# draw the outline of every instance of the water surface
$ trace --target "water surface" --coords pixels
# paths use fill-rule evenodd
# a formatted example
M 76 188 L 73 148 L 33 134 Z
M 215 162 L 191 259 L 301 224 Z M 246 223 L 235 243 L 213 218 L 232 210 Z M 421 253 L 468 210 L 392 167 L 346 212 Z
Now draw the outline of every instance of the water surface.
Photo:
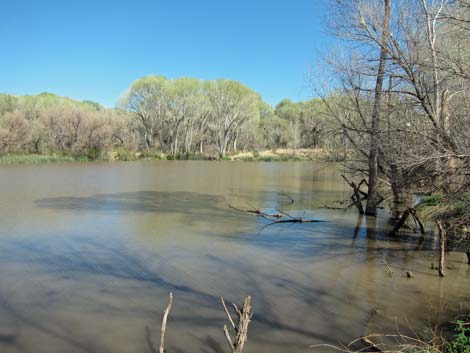
M 0 351 L 7 353 L 95 352 L 99 353 L 152 352 L 150 339 L 158 344 L 161 318 L 170 290 L 174 295 L 174 305 L 168 325 L 167 351 L 177 353 L 195 352 L 216 353 L 228 351 L 222 330 L 225 318 L 217 299 L 223 295 L 226 300 L 241 303 L 246 295 L 252 295 L 255 314 L 250 329 L 246 353 L 309 352 L 311 344 L 343 342 L 362 334 L 411 326 L 422 330 L 442 309 L 457 310 L 469 301 L 469 268 L 462 253 L 451 253 L 447 278 L 440 279 L 429 265 L 436 260 L 432 237 L 423 243 L 414 235 L 405 240 L 390 239 L 384 236 L 388 212 L 384 210 L 376 221 L 359 219 L 354 208 L 346 211 L 323 209 L 324 205 L 350 196 L 350 191 L 340 178 L 338 166 L 318 163 L 246 163 L 183 161 L 105 163 L 28 166 L 1 166 L 0 174 Z M 228 204 L 243 208 L 285 209 L 293 214 L 325 221 L 321 223 L 270 225 L 264 219 L 229 209 Z M 390 278 L 383 263 L 384 258 L 396 273 Z M 287 193 L 297 201 L 292 206 L 281 193 Z M 416 277 L 408 280 L 403 273 L 412 270 Z

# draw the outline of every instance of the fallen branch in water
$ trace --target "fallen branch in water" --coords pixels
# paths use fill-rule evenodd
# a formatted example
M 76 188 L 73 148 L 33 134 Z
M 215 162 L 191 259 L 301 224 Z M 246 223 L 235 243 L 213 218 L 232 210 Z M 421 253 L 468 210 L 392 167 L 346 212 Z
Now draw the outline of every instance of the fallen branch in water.
M 247 340 L 248 326 L 251 320 L 252 316 L 251 301 L 251 296 L 246 297 L 242 308 L 240 310 L 236 304 L 232 304 L 238 318 L 237 324 L 236 325 L 224 301 L 223 297 L 219 298 L 232 328 L 235 333 L 235 337 L 232 339 L 228 329 L 227 325 L 224 325 L 224 333 L 228 344 L 231 350 L 231 353 L 242 353 L 244 345 Z
M 243 209 L 235 207 L 231 205 L 228 205 L 229 208 L 236 210 L 240 212 L 249 213 L 263 218 L 271 222 L 270 224 L 291 223 L 312 223 L 325 222 L 321 220 L 311 219 L 306 219 L 299 217 L 295 217 L 283 211 L 277 210 L 279 212 L 273 214 L 267 213 L 262 211 L 258 209 Z M 288 219 L 281 219 L 284 215 Z
M 253 214 L 259 216 L 266 218 L 269 217 L 276 218 L 280 218 L 283 216 L 282 215 L 278 213 L 274 214 L 270 214 L 260 211 L 262 210 L 256 209 L 243 209 L 230 205 L 228 205 L 228 207 L 237 211 Z
M 285 193 L 281 193 L 278 195 L 286 197 L 289 201 L 288 205 L 293 204 L 295 202 L 293 198 L 289 195 Z
M 258 208 L 256 208 L 247 202 L 247 203 L 250 208 L 245 209 L 231 205 L 229 203 L 228 207 L 232 209 L 240 212 L 252 214 L 265 219 L 271 222 L 269 225 L 283 223 L 310 223 L 325 222 L 321 220 L 309 219 L 305 219 L 301 217 L 296 217 L 280 209 L 276 209 L 276 213 L 271 213 L 265 212 Z M 285 197 L 289 200 L 289 206 L 295 202 L 293 198 L 287 194 L 283 193 L 278 194 Z
M 423 223 L 420 219 L 415 208 L 413 207 L 408 207 L 403 213 L 395 225 L 393 229 L 389 234 L 389 236 L 396 236 L 396 235 L 401 228 L 406 225 L 406 223 L 407 219 L 411 216 L 414 220 L 418 227 L 421 234 L 421 235 L 425 235 L 426 234 L 425 229 L 425 227 Z M 413 230 L 415 229 L 411 227 L 409 227 Z
M 363 181 L 357 186 L 354 181 L 349 181 L 346 177 L 345 175 L 341 175 L 342 177 L 345 181 L 353 190 L 353 194 L 351 197 L 351 199 L 356 206 L 360 215 L 364 214 L 364 209 L 362 204 L 362 200 L 368 196 L 367 194 L 360 190 L 360 186 L 362 185 Z M 362 195 L 364 197 L 361 197 L 361 193 Z

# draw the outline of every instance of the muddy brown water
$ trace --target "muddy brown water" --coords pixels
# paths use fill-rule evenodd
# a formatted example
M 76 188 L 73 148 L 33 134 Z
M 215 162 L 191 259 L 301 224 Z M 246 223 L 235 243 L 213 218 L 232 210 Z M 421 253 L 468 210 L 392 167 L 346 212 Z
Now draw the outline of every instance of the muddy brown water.
M 149 342 L 152 338 L 158 345 L 161 318 L 170 290 L 174 295 L 174 306 L 170 316 L 166 341 L 168 353 L 228 352 L 222 329 L 226 319 L 217 298 L 240 303 L 247 294 L 252 296 L 255 315 L 250 327 L 246 353 L 321 352 L 327 348 L 313 350 L 308 346 L 320 343 L 346 342 L 359 335 L 411 326 L 421 331 L 444 309 L 457 310 L 469 302 L 470 270 L 462 253 L 451 253 L 447 278 L 440 279 L 429 265 L 436 260 L 432 237 L 423 243 L 413 236 L 399 240 L 386 238 L 387 211 L 383 209 L 375 223 L 370 218 L 359 221 L 355 210 L 342 211 L 320 208 L 335 200 L 349 198 L 350 191 L 340 178 L 338 166 L 318 163 L 246 163 L 183 161 L 74 164 L 29 166 L 1 166 L 0 171 L 0 352 L 50 353 L 61 352 L 119 353 L 152 352 Z M 228 203 L 242 208 L 261 207 L 268 210 L 282 207 L 292 213 L 325 221 L 321 223 L 267 225 L 267 220 L 228 209 Z M 289 193 L 296 201 L 292 206 L 280 193 Z M 383 258 L 394 269 L 394 277 L 389 277 Z M 404 272 L 412 270 L 416 278 L 404 278 Z

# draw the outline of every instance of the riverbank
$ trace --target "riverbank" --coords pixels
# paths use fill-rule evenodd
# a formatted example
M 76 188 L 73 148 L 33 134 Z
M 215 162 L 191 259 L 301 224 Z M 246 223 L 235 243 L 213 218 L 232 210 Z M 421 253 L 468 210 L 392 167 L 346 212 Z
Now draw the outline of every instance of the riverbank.
M 175 155 L 171 155 L 156 151 L 133 151 L 118 149 L 105 154 L 98 156 L 98 158 L 93 158 L 86 156 L 79 156 L 56 154 L 8 154 L 0 156 L 0 165 L 5 164 L 34 164 L 91 162 L 96 161 L 126 161 L 149 160 L 215 160 L 254 162 L 278 162 L 301 161 L 307 161 L 328 160 L 330 154 L 321 149 L 278 149 L 274 151 L 270 150 L 260 151 L 244 152 L 233 154 L 229 154 L 222 158 L 214 154 L 186 153 L 179 153 Z

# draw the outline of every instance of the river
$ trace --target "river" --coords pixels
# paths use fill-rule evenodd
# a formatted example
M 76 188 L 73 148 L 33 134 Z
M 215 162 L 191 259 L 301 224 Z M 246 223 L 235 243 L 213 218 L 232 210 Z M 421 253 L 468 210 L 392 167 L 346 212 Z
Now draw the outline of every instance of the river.
M 183 161 L 136 162 L 0 166 L 0 352 L 28 353 L 83 352 L 97 353 L 152 352 L 149 339 L 158 346 L 161 320 L 169 292 L 173 292 L 174 302 L 167 329 L 166 346 L 169 353 L 219 353 L 229 351 L 221 328 L 226 322 L 218 297 L 241 304 L 246 295 L 251 295 L 254 313 L 245 353 L 266 353 L 323 352 L 326 348 L 312 350 L 311 344 L 343 342 L 367 333 L 412 328 L 422 330 L 445 310 L 458 310 L 470 300 L 470 269 L 462 253 L 449 254 L 447 277 L 440 279 L 430 265 L 437 257 L 432 236 L 423 242 L 414 234 L 397 240 L 386 237 L 388 210 L 381 210 L 378 219 L 359 219 L 354 208 L 345 211 L 321 208 L 337 200 L 350 198 L 350 189 L 341 179 L 338 165 L 311 162 L 267 163 Z M 266 219 L 230 209 L 228 205 L 244 208 L 282 209 L 294 215 L 325 221 L 316 223 L 270 225 Z M 391 278 L 383 262 L 384 258 L 395 272 Z M 287 193 L 296 201 L 292 205 L 282 193 Z M 406 278 L 405 271 L 412 271 L 415 278 Z

